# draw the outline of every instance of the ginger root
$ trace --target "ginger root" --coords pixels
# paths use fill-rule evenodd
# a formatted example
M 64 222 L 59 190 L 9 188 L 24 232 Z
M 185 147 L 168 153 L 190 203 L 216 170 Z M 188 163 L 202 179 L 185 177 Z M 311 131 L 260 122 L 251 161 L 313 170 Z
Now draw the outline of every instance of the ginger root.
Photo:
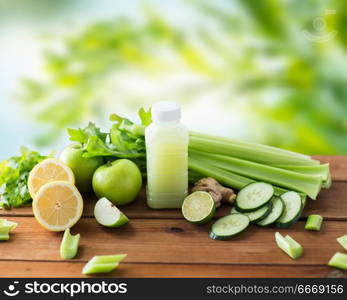
M 192 187 L 192 192 L 199 191 L 204 191 L 209 193 L 215 201 L 216 207 L 220 206 L 222 201 L 225 202 L 232 204 L 234 203 L 236 196 L 236 195 L 232 189 L 223 186 L 217 181 L 214 178 L 208 177 L 201 179 L 195 183 L 193 189 Z

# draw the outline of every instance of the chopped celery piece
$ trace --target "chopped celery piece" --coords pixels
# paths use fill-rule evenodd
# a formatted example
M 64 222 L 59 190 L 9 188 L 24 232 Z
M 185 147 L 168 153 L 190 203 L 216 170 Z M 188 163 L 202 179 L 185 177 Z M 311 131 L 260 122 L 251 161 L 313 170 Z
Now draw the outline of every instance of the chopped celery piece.
M 305 225 L 305 229 L 308 230 L 318 231 L 320 230 L 323 219 L 323 217 L 319 215 L 309 215 L 307 219 L 307 221 Z
M 122 261 L 126 256 L 126 254 L 121 254 L 117 255 L 113 255 L 95 256 L 85 265 L 82 271 L 82 273 L 87 275 L 92 274 L 103 273 L 107 273 L 112 271 L 118 267 L 120 261 Z
M 216 154 L 228 155 L 233 157 L 257 162 L 265 164 L 297 165 L 316 165 L 320 162 L 300 154 L 293 154 L 289 152 L 270 147 L 269 148 L 262 146 L 251 144 L 236 142 L 228 139 L 226 140 L 222 140 L 214 138 L 203 138 L 205 137 L 190 135 L 189 148 L 195 150 L 206 152 L 212 152 Z
M 283 250 L 286 253 L 292 258 L 297 259 L 302 255 L 303 251 L 303 247 L 288 235 L 284 237 L 278 232 L 276 232 L 275 235 L 276 242 L 279 248 Z
M 329 260 L 328 265 L 334 267 L 339 268 L 345 270 L 347 270 L 347 254 L 342 254 L 344 253 L 336 252 L 333 257 Z
M 0 241 L 3 240 L 9 240 L 10 236 L 9 235 L 9 231 L 1 231 L 0 229 Z
M 346 250 L 347 250 L 347 234 L 338 238 L 337 239 L 338 243 Z
M 110 262 L 108 263 L 99 264 L 97 263 L 87 263 L 83 269 L 82 272 L 83 274 L 88 275 L 102 273 L 108 273 L 112 271 L 118 267 L 119 265 L 119 263 L 115 262 Z
M 4 228 L 5 227 L 10 229 L 8 230 L 12 230 L 17 227 L 18 223 L 10 221 L 9 221 L 6 219 L 0 219 L 0 228 Z
M 10 236 L 9 234 L 11 230 L 12 230 L 17 227 L 17 223 L 15 222 L 9 221 L 5 219 L 0 219 L 0 240 L 9 240 Z
M 313 199 L 316 198 L 321 188 L 322 180 L 320 176 L 316 175 L 311 175 L 301 174 L 296 172 L 278 168 L 244 160 L 222 155 L 207 153 L 191 150 L 189 153 L 190 157 L 205 163 L 206 162 L 212 164 L 216 167 L 235 173 L 239 175 L 246 176 L 256 180 L 267 182 L 273 184 L 290 189 L 305 193 Z
M 64 233 L 62 241 L 60 247 L 60 255 L 62 259 L 71 259 L 75 257 L 77 253 L 79 245 L 80 238 L 80 234 L 75 235 L 71 235 L 70 233 L 70 229 L 66 229 Z

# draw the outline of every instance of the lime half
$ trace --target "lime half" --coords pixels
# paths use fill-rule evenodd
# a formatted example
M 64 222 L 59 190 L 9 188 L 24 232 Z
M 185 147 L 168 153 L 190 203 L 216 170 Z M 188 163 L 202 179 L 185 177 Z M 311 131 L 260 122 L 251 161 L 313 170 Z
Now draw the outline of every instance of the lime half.
M 216 208 L 215 203 L 212 197 L 209 193 L 201 191 L 196 191 L 185 198 L 182 207 L 182 211 L 184 218 L 190 222 L 197 224 L 204 224 L 211 220 L 215 213 Z

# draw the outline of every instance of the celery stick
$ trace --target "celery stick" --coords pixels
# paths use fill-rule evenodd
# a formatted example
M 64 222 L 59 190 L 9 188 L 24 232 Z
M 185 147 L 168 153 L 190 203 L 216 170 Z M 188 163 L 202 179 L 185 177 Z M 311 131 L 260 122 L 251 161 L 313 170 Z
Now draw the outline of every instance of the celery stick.
M 251 179 L 216 167 L 212 164 L 208 163 L 205 161 L 201 161 L 191 157 L 189 159 L 189 169 L 199 173 L 207 177 L 212 177 L 218 181 L 222 184 L 238 190 L 242 189 L 245 186 L 256 181 Z M 274 186 L 275 195 L 279 196 L 288 191 L 288 190 L 278 187 Z M 302 199 L 306 195 L 299 193 Z
M 17 223 L 15 222 L 9 221 L 5 219 L 0 219 L 0 240 L 9 240 L 10 236 L 9 234 L 11 230 L 12 230 L 17 227 Z
M 310 166 L 304 165 L 305 166 L 299 165 L 272 165 L 275 167 L 283 169 L 292 171 L 303 174 L 312 175 L 317 175 L 321 177 L 323 182 L 328 180 L 330 175 L 330 173 L 329 164 L 321 164 L 319 165 L 314 165 Z
M 10 221 L 9 221 L 6 219 L 0 219 L 0 228 L 8 228 L 10 231 L 16 228 L 18 224 L 18 223 Z
M 101 263 L 119 262 L 123 260 L 127 255 L 125 254 L 117 254 L 115 255 L 105 255 L 95 256 L 92 258 L 93 262 L 103 264 Z
M 101 264 L 95 263 L 87 263 L 83 269 L 82 272 L 83 274 L 88 275 L 102 273 L 108 273 L 112 271 L 118 267 L 119 265 L 119 263 L 115 262 L 111 262 L 109 263 L 105 263 Z
M 288 235 L 284 238 L 279 232 L 275 232 L 275 239 L 278 246 L 281 249 L 292 258 L 297 259 L 302 255 L 303 251 L 303 247 Z
M 332 178 L 330 173 L 326 181 L 323 181 L 322 186 L 322 188 L 328 189 L 330 188 L 332 183 Z
M 338 238 L 337 239 L 338 243 L 346 250 L 347 250 L 347 234 Z
M 195 150 L 212 153 L 226 155 L 234 157 L 257 162 L 267 164 L 297 165 L 315 165 L 319 164 L 319 162 L 306 157 L 301 157 L 297 155 L 288 154 L 281 151 L 277 151 L 260 148 L 256 148 L 255 146 L 251 145 L 242 145 L 238 143 L 227 142 L 214 139 L 209 139 L 199 138 L 194 136 L 190 136 L 189 148 Z
M 345 270 L 347 270 L 347 254 L 342 254 L 344 253 L 336 252 L 333 257 L 329 260 L 328 265 L 334 267 L 339 268 Z
M 319 215 L 309 215 L 307 219 L 307 221 L 305 225 L 305 229 L 308 230 L 318 231 L 320 230 L 323 219 L 323 217 Z
M 263 181 L 293 190 L 305 193 L 313 199 L 316 198 L 321 188 L 321 177 L 319 176 L 302 174 L 295 172 L 261 164 L 253 162 L 221 155 L 201 152 L 192 150 L 189 153 L 190 157 L 200 161 L 207 162 L 219 168 L 257 180 Z
M 3 230 L 0 229 L 0 241 L 3 240 L 9 240 L 10 236 L 9 235 L 9 231 Z
M 192 170 L 189 170 L 189 174 L 188 172 L 189 178 L 189 183 L 193 184 L 204 177 L 204 175 L 200 174 L 199 173 Z
M 255 149 L 259 149 L 266 150 L 270 152 L 288 154 L 286 155 L 307 159 L 311 159 L 310 156 L 295 152 L 275 147 L 262 144 L 260 144 L 249 142 L 244 141 L 236 140 L 230 138 L 215 136 L 197 132 L 191 131 L 189 136 L 210 140 L 214 140 L 227 143 L 230 144 L 243 146 L 247 147 L 251 147 Z
M 126 256 L 126 254 L 121 254 L 119 255 L 113 255 L 95 256 L 85 265 L 82 271 L 82 273 L 87 275 L 91 274 L 102 273 L 107 273 L 112 271 L 116 268 L 118 267 L 120 261 L 124 259 Z
M 62 259 L 71 259 L 75 257 L 77 253 L 79 245 L 80 238 L 80 234 L 75 235 L 71 235 L 70 233 L 70 229 L 66 229 L 64 233 L 62 241 L 60 247 L 60 255 Z

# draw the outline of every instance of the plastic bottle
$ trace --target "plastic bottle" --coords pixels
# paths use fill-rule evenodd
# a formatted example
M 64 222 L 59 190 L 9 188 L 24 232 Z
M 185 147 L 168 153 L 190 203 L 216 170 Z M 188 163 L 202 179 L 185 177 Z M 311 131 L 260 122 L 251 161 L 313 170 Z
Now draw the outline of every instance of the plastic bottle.
M 189 137 L 187 128 L 180 122 L 181 114 L 181 107 L 175 102 L 164 101 L 156 103 L 152 107 L 152 124 L 146 128 L 145 136 L 147 156 L 147 202 L 148 206 L 155 209 L 174 208 L 180 208 L 188 191 L 188 147 Z

